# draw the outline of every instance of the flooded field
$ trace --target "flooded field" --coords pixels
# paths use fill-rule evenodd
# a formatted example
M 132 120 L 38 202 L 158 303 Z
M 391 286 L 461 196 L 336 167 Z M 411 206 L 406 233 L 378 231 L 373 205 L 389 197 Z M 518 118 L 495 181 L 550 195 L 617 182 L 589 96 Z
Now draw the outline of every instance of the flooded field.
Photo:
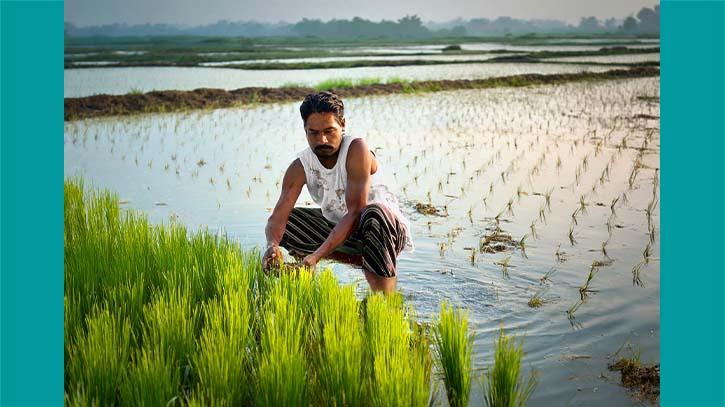
M 624 64 L 655 61 L 660 62 L 660 53 L 646 53 L 644 54 L 617 55 L 597 56 L 582 56 L 566 57 L 548 58 L 545 60 L 552 62 L 566 62 L 589 63 L 620 63 Z
M 297 58 L 275 59 L 261 59 L 230 61 L 201 63 L 200 66 L 220 66 L 241 64 L 274 63 L 297 63 L 301 62 L 308 63 L 318 63 L 338 61 L 398 61 L 415 60 L 438 61 L 483 61 L 502 56 L 512 56 L 518 54 L 510 53 L 492 53 L 490 54 L 456 55 L 446 55 L 442 54 L 432 55 L 415 55 L 371 56 L 343 56 L 312 58 Z
M 124 94 L 134 91 L 146 92 L 154 90 L 191 90 L 199 88 L 214 88 L 230 90 L 246 87 L 279 87 L 289 83 L 312 86 L 326 80 L 345 78 L 353 79 L 378 78 L 384 81 L 394 78 L 403 78 L 410 80 L 476 79 L 532 73 L 549 74 L 559 73 L 600 72 L 620 68 L 616 66 L 597 66 L 537 63 L 532 64 L 524 63 L 513 64 L 507 63 L 497 63 L 414 66 L 346 68 L 332 69 L 276 70 L 246 70 L 222 68 L 168 67 L 145 67 L 65 69 L 64 74 L 64 97 L 79 97 L 97 94 Z
M 425 319 L 445 300 L 468 308 L 476 337 L 474 358 L 477 369 L 491 363 L 494 339 L 502 321 L 508 331 L 524 335 L 525 369 L 536 368 L 542 375 L 530 401 L 531 406 L 567 405 L 578 406 L 641 405 L 619 383 L 619 375 L 606 369 L 616 352 L 639 351 L 643 363 L 659 362 L 660 267 L 659 262 L 659 77 L 591 83 L 382 96 L 345 100 L 348 132 L 364 137 L 375 152 L 393 190 L 397 191 L 412 225 L 416 251 L 400 256 L 398 286 Z M 126 207 L 145 211 L 153 222 L 179 221 L 194 229 L 201 227 L 231 236 L 247 249 L 263 244 L 266 219 L 278 196 L 281 177 L 297 151 L 307 147 L 296 103 L 199 112 L 134 116 L 66 122 L 64 134 L 65 176 L 83 175 L 93 186 L 117 190 Z M 343 282 L 361 280 L 360 272 L 351 266 L 326 262 Z M 157 80 L 172 73 L 225 71 L 215 69 L 181 68 L 155 73 Z M 106 85 L 113 82 L 84 69 L 85 79 L 74 80 Z M 181 89 L 194 75 L 174 77 L 174 88 Z M 474 384 L 471 405 L 481 405 L 481 389 Z M 204 86 L 232 89 L 245 86 L 228 79 L 228 87 L 209 83 Z M 311 200 L 304 189 L 297 205 L 309 205 Z M 520 65 L 500 67 L 508 76 Z M 127 82 L 143 89 L 144 82 Z M 70 89 L 66 70 L 66 97 Z

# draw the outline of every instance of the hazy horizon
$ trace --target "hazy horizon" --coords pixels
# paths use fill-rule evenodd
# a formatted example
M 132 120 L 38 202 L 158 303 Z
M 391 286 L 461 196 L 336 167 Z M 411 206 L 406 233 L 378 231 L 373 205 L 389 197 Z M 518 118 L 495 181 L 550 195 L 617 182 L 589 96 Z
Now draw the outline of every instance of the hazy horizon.
M 561 0 L 544 2 L 533 0 L 522 0 L 514 4 L 503 2 L 460 0 L 444 3 L 431 0 L 414 1 L 406 0 L 393 4 L 380 0 L 373 0 L 368 2 L 321 0 L 312 6 L 289 0 L 256 0 L 241 2 L 229 0 L 207 0 L 202 7 L 197 0 L 161 0 L 150 2 L 143 0 L 128 0 L 124 2 L 109 0 L 65 0 L 64 5 L 64 20 L 79 27 L 121 23 L 131 25 L 153 23 L 190 27 L 212 24 L 221 20 L 234 21 L 254 21 L 266 23 L 296 23 L 304 18 L 321 20 L 362 18 L 375 21 L 386 20 L 397 20 L 407 15 L 418 15 L 423 22 L 446 22 L 460 18 L 464 19 L 509 17 L 526 20 L 560 20 L 573 25 L 579 24 L 580 18 L 594 16 L 601 20 L 613 17 L 620 19 L 636 14 L 642 7 L 651 7 L 660 3 L 649 0 L 616 0 L 606 3 L 590 0 Z

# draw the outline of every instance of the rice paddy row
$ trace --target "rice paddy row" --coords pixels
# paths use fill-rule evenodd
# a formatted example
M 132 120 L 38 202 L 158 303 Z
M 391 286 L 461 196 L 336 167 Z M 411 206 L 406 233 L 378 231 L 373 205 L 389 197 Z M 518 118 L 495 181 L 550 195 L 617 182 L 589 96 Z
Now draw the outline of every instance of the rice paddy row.
M 401 93 L 435 92 L 444 90 L 467 89 L 478 89 L 498 87 L 513 87 L 585 81 L 598 81 L 616 79 L 659 76 L 659 68 L 651 67 L 639 67 L 624 70 L 612 70 L 598 73 L 588 72 L 568 74 L 532 74 L 473 80 L 410 81 L 404 80 L 394 80 L 387 83 L 375 83 L 365 80 L 359 81 L 343 80 L 321 83 L 316 89 L 296 86 L 276 88 L 243 88 L 231 91 L 216 89 L 197 89 L 193 91 L 156 91 L 145 93 L 132 93 L 124 95 L 97 95 L 78 98 L 64 98 L 64 120 L 69 121 L 92 117 L 149 113 L 160 113 L 193 109 L 209 109 L 265 103 L 300 101 L 308 94 L 320 90 L 333 90 L 343 98 Z
M 466 406 L 471 389 L 473 336 L 468 329 L 468 314 L 445 303 L 430 325 L 417 323 L 415 310 L 399 294 L 387 296 L 368 294 L 359 302 L 354 285 L 342 286 L 329 271 L 314 274 L 304 271 L 265 276 L 257 251 L 245 252 L 227 238 L 203 231 L 191 233 L 178 223 L 152 226 L 143 214 L 120 210 L 118 196 L 109 192 L 86 189 L 82 180 L 74 179 L 64 183 L 65 321 L 65 392 L 67 406 L 117 405 L 136 406 L 318 405 L 347 406 L 429 405 L 442 399 L 433 372 L 439 370 L 450 406 Z M 478 378 L 486 389 L 486 406 L 524 405 L 535 385 L 535 376 L 524 382 L 521 375 L 521 342 L 504 334 L 503 327 L 495 347 L 495 361 L 487 374 Z

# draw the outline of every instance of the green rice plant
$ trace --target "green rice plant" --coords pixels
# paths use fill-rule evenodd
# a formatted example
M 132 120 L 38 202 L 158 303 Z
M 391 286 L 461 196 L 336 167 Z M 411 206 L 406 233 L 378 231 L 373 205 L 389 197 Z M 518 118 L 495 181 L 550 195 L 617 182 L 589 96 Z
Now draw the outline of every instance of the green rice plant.
M 151 406 L 167 406 L 180 405 L 179 399 L 180 391 L 180 378 L 178 374 L 178 370 L 172 357 L 167 356 L 165 352 L 141 348 L 136 351 L 132 357 L 133 361 L 126 378 L 120 388 L 121 400 L 124 406 L 136 406 L 140 407 Z
M 616 216 L 615 207 L 620 198 L 621 197 L 615 197 L 610 204 L 611 216 Z
M 527 380 L 521 374 L 521 364 L 524 354 L 522 350 L 523 340 L 517 342 L 516 337 L 506 336 L 501 325 L 498 340 L 494 342 L 495 351 L 493 365 L 481 379 L 484 393 L 484 405 L 491 407 L 519 407 L 524 406 L 537 385 L 538 380 L 534 369 Z
M 539 279 L 541 284 L 549 284 L 551 281 L 551 276 L 556 272 L 556 268 L 552 268 L 549 270 Z
M 648 264 L 649 262 L 650 255 L 652 243 L 650 239 L 647 243 L 643 252 L 643 260 L 645 264 Z
M 247 354 L 250 338 L 250 306 L 244 293 L 238 292 L 229 292 L 204 304 L 204 327 L 201 332 L 201 336 L 198 341 L 198 350 L 193 356 L 191 361 L 193 370 L 198 380 L 197 394 L 200 399 L 212 405 L 235 405 L 241 403 L 251 390 L 251 376 Z
M 448 399 L 448 404 L 452 407 L 467 406 L 470 394 L 472 367 L 471 357 L 473 347 L 474 335 L 468 331 L 468 312 L 464 312 L 459 308 L 454 308 L 445 301 L 441 305 L 439 316 L 434 320 L 433 329 L 435 352 L 435 358 L 438 367 L 443 373 L 443 378 Z
M 522 255 L 522 257 L 527 258 L 529 258 L 528 257 L 526 253 L 526 239 L 527 241 L 529 235 L 528 234 L 524 234 L 520 240 L 519 239 L 518 246 L 520 247 Z
M 641 279 L 641 273 L 642 269 L 645 264 L 645 262 L 643 261 L 639 261 L 632 269 L 633 281 L 633 285 L 638 285 L 636 286 L 644 287 L 645 285 L 643 281 Z
M 430 380 L 432 361 L 428 350 L 429 342 L 426 336 L 419 330 L 420 335 L 418 340 L 413 340 L 411 327 L 404 315 L 403 302 L 401 294 L 385 296 L 378 293 L 367 297 L 366 310 L 366 344 L 376 344 L 369 347 L 369 360 L 371 371 L 368 393 L 370 397 L 368 405 L 375 406 L 394 406 L 399 405 L 426 406 L 430 397 Z
M 601 246 L 601 250 L 603 254 L 606 258 L 609 258 L 606 248 L 609 242 L 609 239 L 607 239 L 607 240 L 603 242 Z
M 550 188 L 550 189 L 546 191 L 545 196 L 546 207 L 550 210 L 551 208 L 551 196 L 553 192 L 553 188 Z
M 71 400 L 81 405 L 116 405 L 118 396 L 118 389 L 125 378 L 129 359 L 131 340 L 131 327 L 128 319 L 120 319 L 109 310 L 104 308 L 96 310 L 86 317 L 86 331 L 76 330 L 76 339 L 71 345 L 67 364 L 68 384 L 71 394 Z
M 584 214 L 586 214 L 586 207 L 589 205 L 585 202 L 584 195 L 583 195 L 581 196 L 580 197 L 580 201 L 579 199 L 580 204 L 579 208 L 581 213 Z
M 535 292 L 529 300 L 527 305 L 532 308 L 536 308 L 540 307 L 545 304 L 546 300 L 543 298 L 544 294 L 548 291 L 548 287 L 542 287 Z M 548 278 L 546 275 L 541 278 L 544 279 L 545 277 L 548 282 Z
M 508 270 L 509 262 L 511 258 L 511 255 L 508 255 L 508 256 L 501 260 L 502 261 L 494 262 L 494 264 L 499 265 L 502 267 L 502 273 L 504 278 L 508 278 Z
M 364 334 L 360 317 L 360 305 L 356 298 L 356 287 L 352 285 L 341 287 L 330 270 L 318 275 L 316 292 L 319 330 L 317 336 L 315 358 L 315 398 L 319 405 L 334 406 L 355 406 L 364 404 L 365 396 L 366 371 L 364 367 L 366 348 L 364 344 Z
M 579 290 L 582 301 L 584 300 L 588 293 L 593 291 L 589 287 L 594 277 L 598 273 L 599 269 L 596 262 L 591 265 L 589 275 L 588 273 L 587 279 L 584 284 L 579 287 Z
M 563 252 L 562 252 L 560 248 L 561 244 L 560 243 L 557 247 L 555 254 L 557 259 L 557 262 L 561 263 L 562 262 L 565 260 L 565 256 Z
M 314 86 L 314 88 L 320 91 L 330 91 L 334 89 L 349 88 L 355 86 L 355 81 L 350 78 L 337 78 L 333 79 L 329 79 L 321 82 Z
M 574 211 L 571 216 L 572 220 L 572 222 L 574 225 L 578 225 L 577 216 L 578 212 L 579 214 L 580 209 L 578 206 Z
M 169 363 L 175 364 L 177 369 L 189 364 L 191 356 L 195 353 L 195 340 L 198 328 L 198 310 L 196 304 L 191 304 L 188 290 L 177 288 L 157 292 L 155 298 L 143 308 L 143 327 L 142 346 L 149 351 L 167 357 Z
M 531 234 L 534 239 L 538 239 L 538 235 L 536 231 L 536 220 L 535 220 L 531 222 L 530 226 Z
M 569 319 L 573 319 L 574 318 L 574 314 L 579 308 L 583 303 L 583 300 L 577 300 L 573 305 L 568 308 L 566 312 Z
M 512 216 L 514 216 L 513 209 L 512 210 L 513 201 L 515 201 L 511 197 L 507 203 L 507 209 L 508 213 Z
M 539 214 L 538 219 L 542 221 L 545 225 L 547 223 L 546 220 L 545 208 L 545 204 L 541 206 L 539 210 Z
M 303 270 L 300 274 L 282 273 L 269 291 L 267 301 L 264 305 L 260 317 L 260 342 L 256 364 L 256 387 L 254 394 L 257 406 L 281 406 L 308 405 L 311 397 L 308 385 L 310 381 L 307 356 L 307 344 L 312 324 L 310 317 L 314 311 L 312 274 Z
M 571 245 L 574 246 L 578 243 L 577 242 L 575 238 L 573 226 L 570 226 L 570 228 L 568 234 L 569 240 Z

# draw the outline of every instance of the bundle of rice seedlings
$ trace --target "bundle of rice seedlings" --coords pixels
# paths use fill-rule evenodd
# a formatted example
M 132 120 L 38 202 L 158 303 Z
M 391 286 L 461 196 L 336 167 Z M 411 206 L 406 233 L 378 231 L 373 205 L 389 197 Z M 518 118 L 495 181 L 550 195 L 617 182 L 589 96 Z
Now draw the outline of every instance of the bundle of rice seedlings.
M 308 405 L 310 400 L 308 366 L 307 335 L 311 330 L 308 316 L 310 311 L 315 309 L 312 305 L 312 294 L 313 288 L 311 273 L 302 272 L 297 276 L 282 274 L 269 291 L 267 301 L 260 315 L 260 326 L 261 340 L 256 359 L 256 383 L 255 396 L 256 404 L 260 406 L 285 406 Z
M 124 406 L 136 406 L 140 407 L 151 406 L 170 406 L 179 404 L 180 378 L 172 357 L 167 356 L 165 352 L 141 348 L 134 353 L 133 362 L 125 380 L 120 388 L 121 400 Z
M 411 341 L 413 332 L 405 317 L 402 296 L 398 294 L 386 297 L 380 294 L 368 296 L 366 307 L 366 343 L 370 350 L 371 378 L 368 392 L 370 396 L 369 405 L 376 406 L 394 406 L 398 405 L 421 406 L 427 405 L 430 397 L 430 373 L 432 365 L 427 346 L 428 341 L 423 332 L 418 331 L 422 337 L 418 338 L 418 342 Z
M 128 319 L 120 319 L 107 309 L 97 310 L 86 318 L 86 333 L 80 330 L 76 331 L 76 339 L 70 346 L 68 366 L 67 365 L 69 395 L 71 400 L 80 405 L 96 405 L 103 406 L 116 404 L 118 389 L 123 381 L 128 364 L 129 358 L 131 338 L 131 328 Z
M 198 310 L 196 305 L 190 303 L 190 296 L 188 291 L 177 288 L 157 292 L 154 299 L 143 308 L 143 315 L 144 323 L 143 327 L 142 346 L 149 351 L 153 351 L 159 354 L 168 355 L 170 363 L 175 364 L 177 368 L 188 365 L 191 357 L 195 351 L 195 340 L 198 329 Z
M 250 364 L 247 349 L 250 345 L 250 321 L 252 314 L 245 292 L 231 290 L 217 299 L 213 299 L 204 305 L 204 324 L 196 353 L 192 356 L 192 368 L 198 381 L 196 394 L 202 404 L 213 405 L 241 405 L 251 390 L 251 381 Z
M 528 380 L 524 380 L 520 371 L 523 354 L 522 347 L 523 341 L 517 342 L 515 337 L 511 337 L 504 334 L 503 326 L 501 326 L 499 337 L 495 344 L 494 364 L 482 378 L 484 393 L 484 404 L 489 407 L 517 407 L 524 406 L 536 386 L 537 380 L 533 370 Z
M 359 303 L 356 298 L 356 287 L 352 285 L 341 287 L 331 272 L 327 271 L 317 276 L 318 322 L 319 329 L 315 362 L 317 402 L 321 405 L 332 406 L 355 406 L 364 404 L 365 377 L 364 372 L 365 353 Z
M 454 309 L 445 301 L 441 304 L 441 308 L 438 319 L 434 321 L 433 330 L 436 360 L 438 367 L 443 373 L 444 382 L 450 407 L 467 406 L 469 401 L 472 367 L 471 358 L 474 336 L 468 332 L 468 312 L 464 312 L 459 308 Z

